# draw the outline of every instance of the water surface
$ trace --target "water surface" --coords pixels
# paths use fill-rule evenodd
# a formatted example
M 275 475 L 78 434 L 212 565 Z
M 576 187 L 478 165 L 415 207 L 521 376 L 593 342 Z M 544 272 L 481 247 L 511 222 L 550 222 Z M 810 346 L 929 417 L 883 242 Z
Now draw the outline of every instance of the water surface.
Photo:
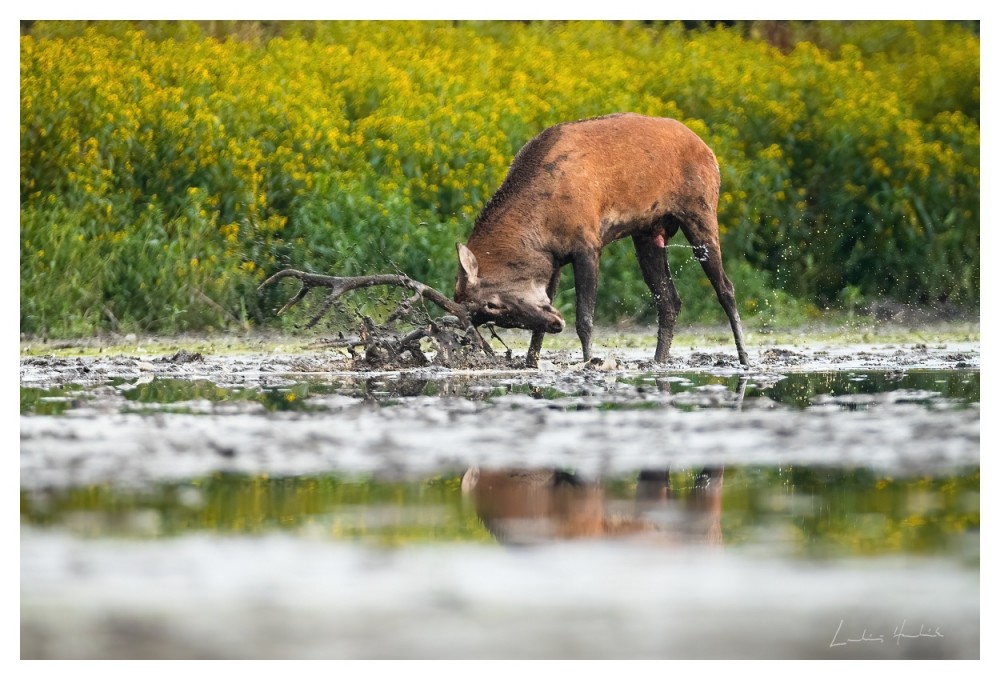
M 118 361 L 115 372 L 77 363 L 21 383 L 21 653 L 26 658 L 972 658 L 979 657 L 980 473 L 979 462 L 980 373 L 976 368 L 862 367 L 750 372 L 681 370 L 566 370 L 459 375 L 442 371 L 360 374 L 250 370 L 178 370 Z

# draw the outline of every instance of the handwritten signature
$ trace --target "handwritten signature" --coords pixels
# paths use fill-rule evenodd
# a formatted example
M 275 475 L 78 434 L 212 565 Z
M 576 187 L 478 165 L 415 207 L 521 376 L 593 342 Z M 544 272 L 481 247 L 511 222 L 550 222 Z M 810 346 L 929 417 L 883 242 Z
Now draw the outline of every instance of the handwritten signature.
M 867 628 L 863 629 L 860 637 L 856 638 L 847 637 L 839 640 L 845 620 L 841 620 L 830 644 L 830 648 L 844 646 L 850 643 L 866 643 L 871 642 L 883 644 L 887 641 L 885 634 L 870 634 Z M 905 633 L 905 627 L 907 622 L 904 618 L 901 624 L 895 627 L 894 631 L 888 640 L 894 640 L 898 646 L 903 639 L 934 638 L 944 638 L 938 627 L 932 629 L 928 626 L 921 624 L 918 633 Z

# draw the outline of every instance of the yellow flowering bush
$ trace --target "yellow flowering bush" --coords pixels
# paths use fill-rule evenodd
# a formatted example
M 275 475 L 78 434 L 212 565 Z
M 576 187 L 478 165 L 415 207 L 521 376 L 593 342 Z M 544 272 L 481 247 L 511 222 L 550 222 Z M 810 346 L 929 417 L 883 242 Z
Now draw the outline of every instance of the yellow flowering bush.
M 39 22 L 21 40 L 21 329 L 28 333 L 73 334 L 104 328 L 156 331 L 192 330 L 270 322 L 280 291 L 259 297 L 255 286 L 285 265 L 348 275 L 398 269 L 447 291 L 454 277 L 454 243 L 466 239 L 477 213 L 499 185 L 514 154 L 527 140 L 551 124 L 623 110 L 677 118 L 702 135 L 718 155 L 724 179 L 719 213 L 728 268 L 749 311 L 761 309 L 782 290 L 806 300 L 829 302 L 846 290 L 924 301 L 945 300 L 978 305 L 979 151 L 979 38 L 961 25 L 865 22 L 864 33 L 844 35 L 842 24 L 831 24 L 824 41 L 802 42 L 786 54 L 734 28 L 688 31 L 677 25 L 588 22 L 333 22 L 243 26 L 223 38 L 194 23 Z M 614 246 L 605 258 L 599 312 L 605 320 L 646 312 L 645 289 L 629 248 Z M 709 286 L 688 254 L 670 253 L 689 315 L 710 319 L 719 313 Z

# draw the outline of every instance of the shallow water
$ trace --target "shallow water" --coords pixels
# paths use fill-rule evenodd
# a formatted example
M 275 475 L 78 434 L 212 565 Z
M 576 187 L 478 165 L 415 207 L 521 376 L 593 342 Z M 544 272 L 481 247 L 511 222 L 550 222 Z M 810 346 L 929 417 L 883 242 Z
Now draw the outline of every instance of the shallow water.
M 21 360 L 21 644 L 23 657 L 596 658 L 977 658 L 979 654 L 979 348 L 867 348 L 810 352 L 771 351 L 747 374 L 693 352 L 667 370 L 627 359 L 597 370 L 556 362 L 549 370 L 465 373 L 436 370 L 356 374 L 308 357 L 212 359 L 181 365 L 155 359 Z
M 273 380 L 264 385 L 233 385 L 206 379 L 160 378 L 132 382 L 118 378 L 97 385 L 75 384 L 21 388 L 21 415 L 59 415 L 82 407 L 115 404 L 121 413 L 204 413 L 222 408 L 267 413 L 291 411 L 310 412 L 335 411 L 348 404 L 361 403 L 383 407 L 405 405 L 406 399 L 417 397 L 447 397 L 489 403 L 508 397 L 527 396 L 566 410 L 577 410 L 595 407 L 632 409 L 656 407 L 667 403 L 683 409 L 742 406 L 743 399 L 799 408 L 832 403 L 856 410 L 887 400 L 958 408 L 979 402 L 979 370 L 877 370 L 873 371 L 826 371 L 755 377 L 684 372 L 656 373 L 603 377 L 600 381 L 572 376 L 545 377 L 478 375 L 457 377 L 395 375 L 360 378 L 304 378 Z
M 537 544 L 560 538 L 642 539 L 654 543 L 714 543 L 757 553 L 799 558 L 905 555 L 938 556 L 975 566 L 978 558 L 979 468 L 960 469 L 951 474 L 898 479 L 866 469 L 796 466 L 771 468 L 734 466 L 696 470 L 649 471 L 629 477 L 596 481 L 584 479 L 565 470 L 476 468 L 465 474 L 443 475 L 420 481 L 382 481 L 325 475 L 281 477 L 224 474 L 130 490 L 107 485 L 21 492 L 21 523 L 36 528 L 57 528 L 83 538 L 173 538 L 203 531 L 218 535 L 251 536 L 280 532 L 378 547 L 434 543 Z

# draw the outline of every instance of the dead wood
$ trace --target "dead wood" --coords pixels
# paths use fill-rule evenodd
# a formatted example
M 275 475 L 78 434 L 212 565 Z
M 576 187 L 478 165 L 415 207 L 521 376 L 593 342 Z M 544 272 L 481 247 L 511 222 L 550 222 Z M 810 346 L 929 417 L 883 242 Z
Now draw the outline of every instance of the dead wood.
M 464 344 L 493 357 L 494 352 L 472 323 L 466 308 L 430 286 L 401 274 L 384 274 L 341 277 L 316 274 L 293 269 L 284 269 L 271 276 L 258 287 L 258 292 L 284 278 L 293 278 L 301 281 L 301 287 L 277 313 L 281 315 L 302 300 L 314 288 L 325 288 L 330 290 L 317 311 L 304 327 L 310 328 L 316 325 L 345 293 L 353 290 L 377 286 L 396 286 L 413 291 L 414 295 L 403 300 L 387 318 L 386 323 L 410 317 L 414 305 L 422 299 L 432 302 L 450 315 L 423 324 L 400 338 L 384 333 L 369 317 L 363 317 L 363 324 L 357 336 L 333 341 L 329 344 L 346 347 L 352 356 L 356 356 L 355 347 L 364 346 L 366 362 L 372 364 L 396 363 L 405 355 L 418 364 L 428 363 L 419 346 L 422 338 L 433 338 L 439 349 L 439 363 L 451 365 L 453 355 Z M 451 329 L 460 330 L 461 337 Z

